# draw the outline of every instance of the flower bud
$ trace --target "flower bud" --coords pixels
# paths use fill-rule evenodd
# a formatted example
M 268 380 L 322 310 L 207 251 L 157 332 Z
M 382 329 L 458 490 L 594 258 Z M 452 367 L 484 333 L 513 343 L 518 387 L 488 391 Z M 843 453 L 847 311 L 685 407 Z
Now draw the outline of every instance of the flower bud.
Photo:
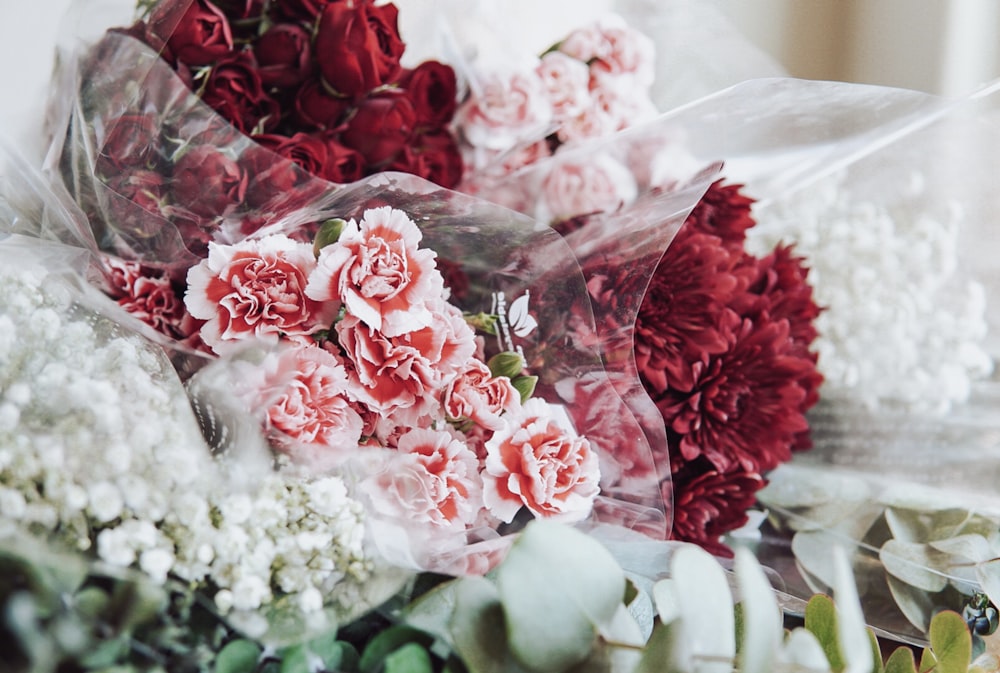
M 321 249 L 329 245 L 338 241 L 344 226 L 346 224 L 345 220 L 338 218 L 334 218 L 324 222 L 317 233 L 314 242 L 314 254 L 318 257 Z
M 477 314 L 466 314 L 464 317 L 466 322 L 475 330 L 493 336 L 497 334 L 496 326 L 498 319 L 498 315 L 481 312 Z
M 512 380 L 519 375 L 524 366 L 524 361 L 522 356 L 516 352 L 506 351 L 493 356 L 487 364 L 493 377 L 506 376 Z
M 538 380 L 538 376 L 517 376 L 511 379 L 511 383 L 520 395 L 522 404 L 528 400 L 533 394 Z

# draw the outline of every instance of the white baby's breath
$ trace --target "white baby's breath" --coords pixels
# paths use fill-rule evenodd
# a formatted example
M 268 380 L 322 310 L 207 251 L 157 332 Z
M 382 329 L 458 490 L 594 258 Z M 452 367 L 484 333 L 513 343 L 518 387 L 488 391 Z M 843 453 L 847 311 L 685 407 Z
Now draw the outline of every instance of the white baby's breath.
M 873 409 L 883 407 L 942 413 L 969 397 L 973 381 L 988 375 L 993 365 L 984 345 L 987 328 L 983 285 L 960 274 L 958 239 L 964 215 L 959 207 L 946 204 L 922 205 L 923 180 L 917 174 L 904 198 L 877 203 L 855 195 L 839 174 L 755 211 L 759 225 L 748 231 L 747 249 L 761 255 L 779 242 L 795 243 L 797 253 L 805 257 L 817 303 L 825 308 L 814 323 L 820 334 L 813 346 L 819 355 L 818 366 L 825 379 L 822 395 L 826 398 L 846 397 Z
M 336 598 L 342 582 L 364 582 L 371 567 L 363 547 L 365 514 L 338 477 L 315 478 L 285 470 L 256 473 L 213 457 L 205 444 L 185 393 L 168 360 L 157 347 L 73 302 L 73 293 L 40 265 L 14 264 L 0 267 L 0 521 L 15 522 L 36 533 L 48 533 L 77 549 L 91 550 L 107 564 L 138 568 L 160 583 L 171 576 L 215 589 L 214 600 L 220 611 L 260 608 L 284 592 L 304 611 L 320 611 L 325 597 Z M 356 597 L 358 589 L 345 587 L 344 596 Z

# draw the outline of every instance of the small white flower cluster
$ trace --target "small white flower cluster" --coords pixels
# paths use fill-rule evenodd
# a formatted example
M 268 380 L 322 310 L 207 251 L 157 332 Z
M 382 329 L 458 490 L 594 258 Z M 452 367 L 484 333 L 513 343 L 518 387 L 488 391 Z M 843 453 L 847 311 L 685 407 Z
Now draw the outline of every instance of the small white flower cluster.
M 836 175 L 755 212 L 759 225 L 748 232 L 748 249 L 759 254 L 781 241 L 795 243 L 797 253 L 806 257 L 817 303 L 826 308 L 815 323 L 820 335 L 813 346 L 819 354 L 818 366 L 826 379 L 823 390 L 824 398 L 847 397 L 872 409 L 889 407 L 911 411 L 944 413 L 969 397 L 973 381 L 991 373 L 993 361 L 983 347 L 987 330 L 984 287 L 959 273 L 958 237 L 963 215 L 957 204 L 948 204 L 935 213 L 920 205 L 924 186 L 921 174 L 913 174 L 907 193 L 891 203 L 878 203 L 856 197 L 844 184 L 844 175 Z
M 0 272 L 0 525 L 19 525 L 37 534 L 52 535 L 81 550 L 92 550 L 104 561 L 122 567 L 137 567 L 160 582 L 169 575 L 216 590 L 215 601 L 220 609 L 254 610 L 283 594 L 307 612 L 316 611 L 351 583 L 365 581 L 371 567 L 363 548 L 363 506 L 351 498 L 341 478 L 304 479 L 287 471 L 264 470 L 249 480 L 233 475 L 238 466 L 214 459 L 205 444 L 183 388 L 161 350 L 73 302 L 73 291 L 39 267 Z

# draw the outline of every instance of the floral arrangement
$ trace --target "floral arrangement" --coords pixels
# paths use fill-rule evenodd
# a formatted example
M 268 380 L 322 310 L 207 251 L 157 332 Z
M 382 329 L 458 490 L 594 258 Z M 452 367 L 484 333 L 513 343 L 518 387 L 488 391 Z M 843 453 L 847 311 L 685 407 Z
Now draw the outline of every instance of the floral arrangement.
M 413 173 L 449 188 L 456 184 L 461 174 L 461 159 L 448 127 L 456 105 L 456 75 L 450 66 L 430 60 L 408 69 L 400 64 L 406 47 L 399 33 L 397 8 L 391 3 L 359 2 L 220 2 L 175 0 L 150 3 L 148 15 L 125 32 L 156 49 L 197 96 L 241 132 L 251 136 L 256 142 L 330 182 L 346 183 L 385 169 Z

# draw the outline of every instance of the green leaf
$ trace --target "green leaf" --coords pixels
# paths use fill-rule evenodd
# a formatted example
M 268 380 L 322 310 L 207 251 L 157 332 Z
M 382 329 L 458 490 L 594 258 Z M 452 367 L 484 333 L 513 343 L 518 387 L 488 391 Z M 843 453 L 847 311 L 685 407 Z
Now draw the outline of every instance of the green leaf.
M 995 605 L 1000 605 L 1000 560 L 990 560 L 990 561 L 977 564 L 975 571 L 982 590 Z
M 163 588 L 149 581 L 133 580 L 117 582 L 111 596 L 111 603 L 109 608 L 112 612 L 111 620 L 120 631 L 129 631 L 140 625 L 144 624 L 157 616 L 166 606 L 168 602 L 168 597 L 166 592 Z
M 873 667 L 872 669 L 872 673 L 884 673 L 882 653 L 878 639 L 873 631 L 867 630 L 868 635 L 871 647 Z
M 887 574 L 885 578 L 891 594 L 897 606 L 909 622 L 915 626 L 922 633 L 926 633 L 929 626 L 931 617 L 935 608 L 934 602 L 928 593 Z
M 940 571 L 948 566 L 948 555 L 933 549 L 928 544 L 904 542 L 897 540 L 889 540 L 880 549 L 879 558 L 887 572 L 908 584 L 933 593 L 944 589 L 948 581 L 946 576 Z
M 280 673 L 311 673 L 310 659 L 308 649 L 303 645 L 296 645 L 283 650 L 281 656 Z
M 375 673 L 379 670 L 387 656 L 398 649 L 409 643 L 414 642 L 424 647 L 429 647 L 434 640 L 429 634 L 407 625 L 394 625 L 380 632 L 370 641 L 363 651 L 359 664 L 360 673 Z
M 866 625 L 851 566 L 846 553 L 842 547 L 838 546 L 832 550 L 836 569 L 836 580 L 834 586 L 834 595 L 837 611 L 837 632 L 843 655 L 847 673 L 870 673 L 875 665 L 871 658 L 870 637 Z
M 119 662 L 128 653 L 128 639 L 125 637 L 118 637 L 113 639 L 101 642 L 94 647 L 86 654 L 81 657 L 79 663 L 85 668 L 96 669 L 107 668 Z
M 917 673 L 916 666 L 912 650 L 909 647 L 901 646 L 894 650 L 885 663 L 884 673 Z
M 989 544 L 984 536 L 976 534 L 964 534 L 955 537 L 929 542 L 929 546 L 937 551 L 956 556 L 975 562 L 987 561 L 994 556 Z
M 523 356 L 518 353 L 510 351 L 505 351 L 495 355 L 488 360 L 487 365 L 493 377 L 506 377 L 512 380 L 520 374 L 524 367 L 525 362 Z
M 821 594 L 817 594 L 811 598 L 807 604 L 805 614 L 805 628 L 814 635 L 822 648 L 831 669 L 834 673 L 839 673 L 845 669 L 845 663 L 839 646 L 836 610 L 832 598 Z
M 828 657 L 816 636 L 810 631 L 804 628 L 796 628 L 788 635 L 783 648 L 783 657 L 788 663 L 803 669 L 824 671 L 828 669 L 835 670 L 830 666 Z
M 676 659 L 676 654 L 679 649 L 680 625 L 660 622 L 656 625 L 651 636 L 642 652 L 639 663 L 633 673 L 680 673 L 681 669 Z
M 958 613 L 951 611 L 943 611 L 934 616 L 930 623 L 929 637 L 930 645 L 938 662 L 936 673 L 966 673 L 970 664 L 972 648 L 971 635 L 965 622 Z
M 924 648 L 922 651 L 920 661 L 918 666 L 918 670 L 921 673 L 927 673 L 933 670 L 937 664 L 937 660 L 931 648 Z
M 538 376 L 532 376 L 520 375 L 515 377 L 510 381 L 519 394 L 522 403 L 526 402 L 533 394 L 538 381 Z
M 734 568 L 742 600 L 738 614 L 742 617 L 739 621 L 742 625 L 742 641 L 738 644 L 740 669 L 744 673 L 769 673 L 773 670 L 775 658 L 782 639 L 782 616 L 775 599 L 773 590 L 760 565 L 752 553 L 747 548 L 736 548 L 735 553 Z
M 313 252 L 318 257 L 321 250 L 328 245 L 337 242 L 347 221 L 338 218 L 334 218 L 324 222 L 317 233 L 314 241 Z
M 336 671 L 344 669 L 349 670 L 359 662 L 359 656 L 352 645 L 344 641 L 337 640 L 336 632 L 332 632 L 315 638 L 306 643 L 308 650 L 322 660 L 326 670 Z
M 415 628 L 433 635 L 451 646 L 452 640 L 449 625 L 455 610 L 457 585 L 464 580 L 454 580 L 443 583 L 428 591 L 403 609 L 402 617 L 406 623 Z
M 530 522 L 496 571 L 497 587 L 505 615 L 511 652 L 526 669 L 545 673 L 564 670 L 585 660 L 589 655 L 601 630 L 612 622 L 624 596 L 625 580 L 623 571 L 609 552 L 598 542 L 581 532 L 567 526 L 544 520 Z
M 451 583 L 451 595 L 454 600 L 454 609 L 449 623 L 450 635 L 454 643 L 454 648 L 468 668 L 469 673 L 512 673 L 524 670 L 514 661 L 508 648 L 506 626 L 497 588 L 489 581 L 480 577 L 469 577 Z
M 426 648 L 415 642 L 410 642 L 386 656 L 383 673 L 433 673 L 431 660 Z
M 80 615 L 92 621 L 104 614 L 110 602 L 110 598 L 104 590 L 95 586 L 91 586 L 83 589 L 73 597 L 74 606 Z
M 220 650 L 216 658 L 214 669 L 215 673 L 253 673 L 262 652 L 261 648 L 254 642 L 244 639 L 238 639 L 230 642 Z

